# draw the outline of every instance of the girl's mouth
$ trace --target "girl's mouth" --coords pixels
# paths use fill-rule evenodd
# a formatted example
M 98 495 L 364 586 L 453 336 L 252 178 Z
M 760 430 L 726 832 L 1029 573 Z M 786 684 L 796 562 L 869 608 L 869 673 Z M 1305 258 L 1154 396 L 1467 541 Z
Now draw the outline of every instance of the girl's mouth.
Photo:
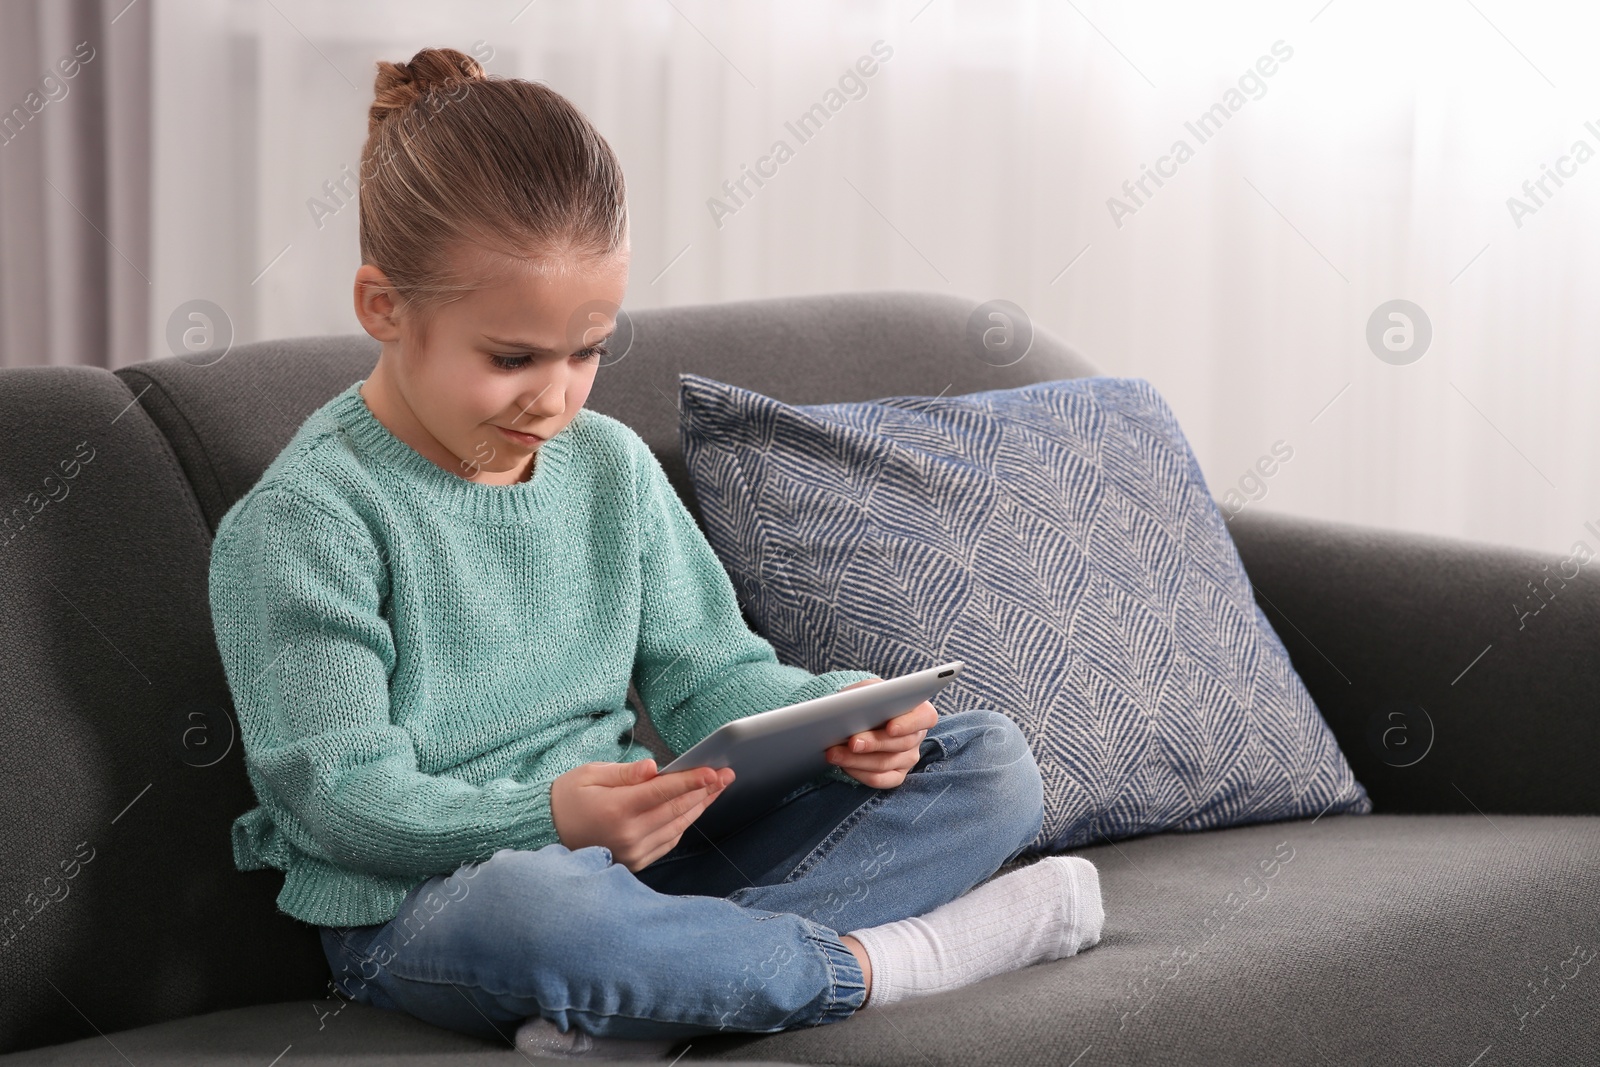
M 495 424 L 495 428 L 501 432 L 511 442 L 525 447 L 532 448 L 542 443 L 546 439 L 536 435 L 513 430 Z

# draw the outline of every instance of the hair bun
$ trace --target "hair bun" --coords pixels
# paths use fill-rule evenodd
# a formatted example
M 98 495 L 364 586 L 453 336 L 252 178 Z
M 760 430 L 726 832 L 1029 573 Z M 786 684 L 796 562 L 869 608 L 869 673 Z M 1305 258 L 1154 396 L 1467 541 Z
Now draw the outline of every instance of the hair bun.
M 409 62 L 396 63 L 380 60 L 375 81 L 375 99 L 369 110 L 369 135 L 387 118 L 404 112 L 428 91 L 464 81 L 485 80 L 488 76 L 481 64 L 474 58 L 457 50 L 448 48 L 425 48 L 416 53 Z

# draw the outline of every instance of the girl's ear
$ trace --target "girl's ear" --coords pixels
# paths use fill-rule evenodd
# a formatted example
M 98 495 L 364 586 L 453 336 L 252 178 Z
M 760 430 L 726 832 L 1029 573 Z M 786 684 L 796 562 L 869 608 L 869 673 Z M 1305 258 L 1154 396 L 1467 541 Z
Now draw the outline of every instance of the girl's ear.
M 381 269 L 372 264 L 363 264 L 357 270 L 354 283 L 354 307 L 356 315 L 363 328 L 375 339 L 386 342 L 400 340 L 400 328 L 393 288 Z

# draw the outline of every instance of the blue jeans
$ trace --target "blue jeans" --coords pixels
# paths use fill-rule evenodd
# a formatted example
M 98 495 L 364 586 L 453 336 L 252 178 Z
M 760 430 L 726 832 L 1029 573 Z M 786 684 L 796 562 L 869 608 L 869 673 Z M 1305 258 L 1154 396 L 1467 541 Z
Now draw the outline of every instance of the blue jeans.
M 337 987 L 349 999 L 408 1014 L 449 1029 L 507 1041 L 523 1019 L 542 1014 L 564 1031 L 576 1026 L 596 1036 L 629 1039 L 687 1038 L 722 1031 L 771 1032 L 847 1019 L 867 998 L 862 970 L 839 934 L 922 914 L 965 893 L 1029 848 L 1042 828 L 1042 778 L 1027 740 L 1011 718 L 988 708 L 942 715 L 920 744 L 920 760 L 899 786 L 885 791 L 826 773 L 797 788 L 749 824 L 714 841 L 691 825 L 676 847 L 637 873 L 615 862 L 605 846 L 501 849 L 487 859 L 426 880 L 409 893 L 393 921 L 367 926 L 318 928 Z

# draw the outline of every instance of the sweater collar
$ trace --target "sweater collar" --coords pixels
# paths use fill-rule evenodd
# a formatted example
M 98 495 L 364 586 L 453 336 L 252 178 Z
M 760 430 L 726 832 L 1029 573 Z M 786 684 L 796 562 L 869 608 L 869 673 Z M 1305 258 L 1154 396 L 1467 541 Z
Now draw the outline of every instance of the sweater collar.
M 329 415 L 360 452 L 401 477 L 403 484 L 443 510 L 478 521 L 497 523 L 519 523 L 536 520 L 561 496 L 560 485 L 565 481 L 571 435 L 584 421 L 584 410 L 539 448 L 533 474 L 528 480 L 510 485 L 476 483 L 442 468 L 399 439 L 375 417 L 358 391 L 365 379 L 354 382 L 329 404 Z

